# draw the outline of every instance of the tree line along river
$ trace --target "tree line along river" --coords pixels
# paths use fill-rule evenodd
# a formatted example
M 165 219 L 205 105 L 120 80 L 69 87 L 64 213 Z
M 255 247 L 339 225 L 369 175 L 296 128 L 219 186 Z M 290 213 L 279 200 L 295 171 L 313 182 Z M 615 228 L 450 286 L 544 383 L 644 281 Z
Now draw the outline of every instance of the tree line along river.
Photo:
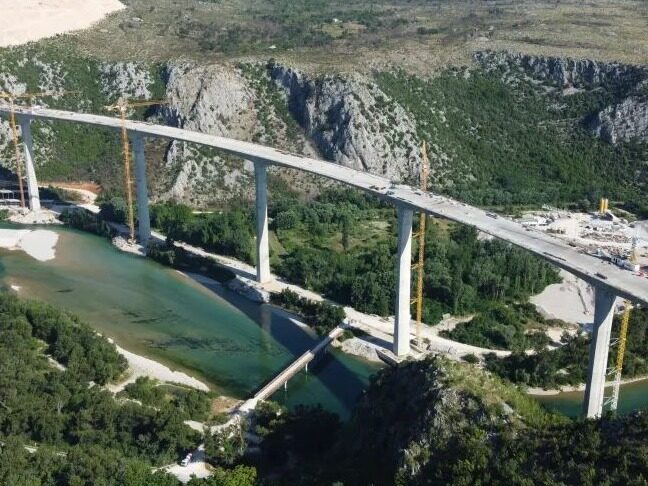
M 296 324 L 271 306 L 256 304 L 226 289 L 218 287 L 206 288 L 180 273 L 143 258 L 121 252 L 103 238 L 62 227 L 47 227 L 59 234 L 55 260 L 40 262 L 20 251 L 0 250 L 0 278 L 5 287 L 19 287 L 18 293 L 23 297 L 40 299 L 75 313 L 101 333 L 112 338 L 121 346 L 135 353 L 149 357 L 205 381 L 217 392 L 237 398 L 247 397 L 318 340 L 312 332 Z M 311 365 L 309 373 L 300 373 L 289 382 L 287 391 L 278 391 L 273 398 L 288 405 L 321 403 L 325 408 L 347 417 L 357 397 L 368 384 L 370 376 L 379 369 L 377 365 L 330 348 L 328 352 Z M 648 406 L 648 380 L 623 386 L 619 406 L 621 413 Z M 582 393 L 565 393 L 537 398 L 548 407 L 573 416 L 580 413 Z M 5 228 L 18 228 L 13 225 L 1 224 Z

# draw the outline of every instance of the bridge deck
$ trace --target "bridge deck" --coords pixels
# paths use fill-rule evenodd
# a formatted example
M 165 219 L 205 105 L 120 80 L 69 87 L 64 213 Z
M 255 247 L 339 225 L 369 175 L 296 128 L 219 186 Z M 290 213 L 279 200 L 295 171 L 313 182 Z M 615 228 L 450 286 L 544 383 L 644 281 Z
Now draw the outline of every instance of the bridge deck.
M 182 141 L 212 147 L 245 159 L 305 171 L 352 186 L 375 195 L 385 200 L 474 227 L 481 231 L 530 251 L 598 287 L 606 288 L 619 296 L 648 306 L 648 280 L 596 258 L 579 252 L 564 242 L 538 231 L 528 231 L 520 225 L 504 218 L 492 218 L 485 211 L 433 193 L 423 192 L 405 185 L 392 186 L 391 181 L 383 177 L 359 171 L 336 164 L 285 152 L 265 146 L 177 128 L 127 120 L 127 129 L 148 136 Z M 119 118 L 40 108 L 39 109 L 17 109 L 17 115 L 33 119 L 63 121 L 93 125 L 114 129 L 122 128 Z M 0 115 L 9 115 L 9 107 L 0 107 Z
M 316 355 L 330 345 L 343 331 L 343 327 L 336 327 L 322 340 L 313 348 L 304 353 L 283 370 L 252 397 L 243 403 L 238 409 L 242 412 L 248 412 L 254 409 L 260 401 L 266 400 L 286 383 L 291 378 L 304 368 L 308 363 L 314 359 Z

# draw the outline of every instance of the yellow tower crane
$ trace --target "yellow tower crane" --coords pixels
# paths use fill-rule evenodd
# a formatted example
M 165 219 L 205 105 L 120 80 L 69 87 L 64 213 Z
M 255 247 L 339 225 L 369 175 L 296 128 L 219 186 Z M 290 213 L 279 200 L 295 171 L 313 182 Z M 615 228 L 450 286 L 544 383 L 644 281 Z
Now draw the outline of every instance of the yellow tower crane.
M 147 107 L 167 104 L 168 102 L 164 100 L 148 101 L 133 101 L 125 99 L 120 99 L 116 104 L 104 107 L 106 110 L 116 112 L 120 115 L 121 121 L 121 129 L 122 151 L 124 167 L 125 190 L 127 202 L 129 237 L 129 242 L 133 243 L 135 238 L 133 199 L 131 169 L 132 164 L 131 162 L 130 143 L 126 123 L 129 110 L 133 108 Z
M 16 171 L 19 187 L 21 208 L 25 208 L 24 187 L 22 177 L 22 163 L 20 153 L 18 130 L 16 121 L 15 108 L 16 107 L 15 102 L 18 99 L 28 99 L 30 104 L 32 104 L 32 100 L 37 97 L 43 97 L 60 96 L 66 94 L 76 93 L 72 91 L 62 91 L 64 92 L 52 93 L 43 92 L 39 93 L 26 93 L 18 95 L 7 92 L 0 92 L 0 99 L 8 100 L 10 107 L 10 112 L 9 123 L 12 134 L 16 161 Z
M 627 299 L 624 304 L 624 308 L 619 335 L 617 343 L 618 347 L 615 366 L 613 370 L 614 374 L 613 391 L 610 400 L 610 411 L 617 411 L 621 383 L 624 358 L 626 348 L 629 323 L 632 309 L 632 305 Z M 630 256 L 630 260 L 633 264 L 637 264 L 637 243 L 638 239 L 635 235 L 632 240 L 632 246 Z
M 421 331 L 423 304 L 424 251 L 425 247 L 425 238 L 427 215 L 421 211 L 419 218 L 419 227 L 418 232 L 414 235 L 418 240 L 418 262 L 413 266 L 417 271 L 417 285 L 416 298 L 412 300 L 412 304 L 416 303 L 416 343 L 418 347 L 422 344 L 421 337 Z M 427 181 L 429 169 L 429 161 L 427 155 L 426 143 L 424 141 L 421 148 L 422 160 L 420 176 L 420 187 L 422 191 L 427 191 Z

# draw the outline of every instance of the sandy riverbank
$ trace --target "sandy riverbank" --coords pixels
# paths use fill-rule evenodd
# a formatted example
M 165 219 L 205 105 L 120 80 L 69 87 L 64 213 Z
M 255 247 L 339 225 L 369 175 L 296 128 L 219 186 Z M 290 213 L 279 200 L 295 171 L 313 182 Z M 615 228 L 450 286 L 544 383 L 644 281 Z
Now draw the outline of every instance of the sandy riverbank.
M 584 392 L 585 388 L 585 383 L 575 386 L 565 386 L 558 389 L 553 389 L 547 390 L 540 388 L 534 388 L 532 387 L 527 389 L 527 394 L 532 395 L 545 396 L 556 395 L 564 393 Z M 637 382 L 648 380 L 648 376 L 641 376 L 637 377 L 625 379 L 621 380 L 621 386 Z M 614 386 L 612 382 L 606 382 L 606 387 Z
M 30 256 L 40 261 L 48 261 L 55 258 L 55 250 L 58 239 L 58 234 L 54 231 L 38 229 L 37 230 L 0 229 L 0 248 L 12 250 L 22 250 Z
M 68 32 L 87 28 L 111 13 L 124 9 L 124 5 L 117 0 L 0 0 L 0 10 L 2 14 L 2 21 L 0 25 L 0 47 L 4 47 L 22 44 Z
M 133 383 L 140 377 L 146 376 L 157 380 L 161 382 L 180 384 L 200 390 L 208 392 L 209 388 L 206 384 L 197 379 L 182 372 L 172 370 L 168 367 L 151 359 L 133 353 L 115 345 L 119 353 L 127 359 L 129 365 L 127 379 L 117 384 L 106 386 L 111 392 L 116 393 L 124 389 L 126 385 Z

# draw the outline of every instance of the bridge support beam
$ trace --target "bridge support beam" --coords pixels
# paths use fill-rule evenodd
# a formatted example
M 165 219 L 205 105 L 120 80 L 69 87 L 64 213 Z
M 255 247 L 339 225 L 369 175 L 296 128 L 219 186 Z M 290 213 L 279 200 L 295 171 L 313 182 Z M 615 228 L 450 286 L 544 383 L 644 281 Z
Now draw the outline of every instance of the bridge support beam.
M 256 193 L 256 235 L 257 261 L 256 265 L 257 279 L 258 283 L 264 283 L 268 282 L 272 279 L 270 269 L 269 240 L 267 210 L 267 167 L 265 163 L 255 161 L 254 166 Z
M 607 373 L 608 357 L 612 324 L 614 313 L 614 305 L 617 297 L 607 290 L 597 287 L 595 291 L 595 312 L 591 340 L 588 371 L 583 407 L 583 415 L 588 418 L 595 418 L 601 416 L 604 400 L 604 392 Z
M 41 209 L 38 185 L 35 172 L 34 162 L 33 139 L 31 129 L 31 120 L 24 118 L 20 118 L 19 120 L 22 136 L 22 140 L 25 163 L 25 173 L 28 190 L 28 200 L 30 210 L 35 212 Z
M 398 222 L 398 243 L 396 269 L 397 283 L 397 291 L 394 330 L 393 352 L 399 356 L 407 355 L 410 351 L 411 294 L 411 255 L 412 233 L 413 210 L 403 206 L 397 206 Z
M 131 132 L 131 139 L 133 147 L 133 153 L 135 169 L 137 207 L 138 211 L 138 235 L 140 242 L 143 246 L 147 245 L 151 235 L 151 230 L 149 208 L 149 203 L 147 181 L 146 165 L 144 143 L 144 139 L 142 135 L 138 133 Z

